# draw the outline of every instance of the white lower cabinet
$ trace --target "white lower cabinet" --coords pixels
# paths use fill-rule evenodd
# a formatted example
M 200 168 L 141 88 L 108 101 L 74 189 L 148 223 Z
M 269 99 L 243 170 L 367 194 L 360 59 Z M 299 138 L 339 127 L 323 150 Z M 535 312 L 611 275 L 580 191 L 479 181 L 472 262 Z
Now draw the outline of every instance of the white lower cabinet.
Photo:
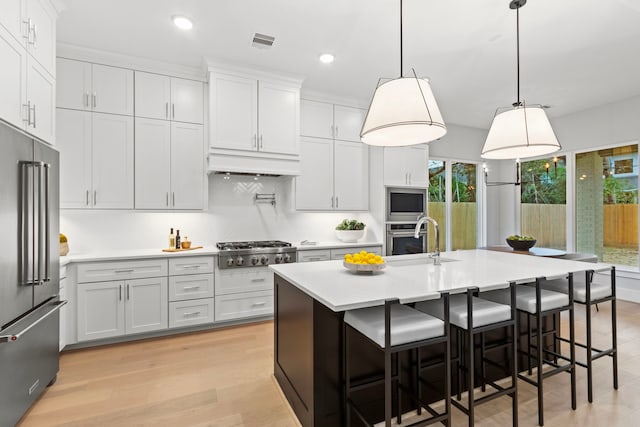
M 363 251 L 374 253 L 378 255 L 382 255 L 382 245 L 372 245 L 370 246 L 363 246 L 347 247 L 327 249 L 298 250 L 297 257 L 297 262 L 309 262 L 333 260 L 342 260 L 345 254 Z
M 214 256 L 194 256 L 169 259 L 169 328 L 175 328 L 212 323 L 214 319 L 214 276 L 213 272 L 215 260 Z
M 273 291 L 259 291 L 255 292 L 251 292 L 232 294 L 217 296 L 215 299 L 216 310 L 215 308 L 215 317 L 216 321 L 222 321 L 261 316 L 272 315 L 274 306 Z
M 331 259 L 331 254 L 329 249 L 322 249 L 318 250 L 310 250 L 298 251 L 297 256 L 297 262 L 307 262 L 326 261 Z
M 256 267 L 252 268 L 228 269 L 216 269 L 215 286 L 215 321 L 223 321 L 269 315 L 273 315 L 273 273 L 266 267 Z
M 60 309 L 59 328 L 59 351 L 63 350 L 67 343 L 67 311 L 68 307 L 65 305 Z M 66 266 L 61 266 L 59 274 L 60 279 L 59 284 L 59 298 L 61 302 L 67 300 L 67 289 Z
M 168 286 L 167 277 L 152 278 L 118 281 L 87 283 L 78 283 L 77 290 L 78 311 L 77 316 L 78 327 L 77 332 L 79 341 L 107 338 L 130 334 L 160 330 L 168 328 Z
M 354 247 L 335 249 L 330 249 L 331 255 L 331 260 L 342 260 L 345 254 L 350 253 L 352 254 L 356 252 L 364 251 L 378 255 L 382 255 L 382 246 L 367 246 L 365 247 Z

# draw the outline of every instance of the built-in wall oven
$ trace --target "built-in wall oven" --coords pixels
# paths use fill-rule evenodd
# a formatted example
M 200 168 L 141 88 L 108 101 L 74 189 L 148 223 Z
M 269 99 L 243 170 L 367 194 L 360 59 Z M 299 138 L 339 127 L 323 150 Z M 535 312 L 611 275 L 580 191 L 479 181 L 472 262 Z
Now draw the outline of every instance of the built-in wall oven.
M 426 189 L 422 188 L 401 188 L 387 187 L 386 192 L 386 222 L 395 222 L 399 221 L 406 222 L 416 222 L 419 216 L 425 214 L 427 199 Z
M 416 222 L 411 223 L 387 223 L 386 228 L 386 255 L 400 255 L 420 253 L 427 253 L 427 233 L 424 224 L 422 227 L 418 238 L 414 237 Z

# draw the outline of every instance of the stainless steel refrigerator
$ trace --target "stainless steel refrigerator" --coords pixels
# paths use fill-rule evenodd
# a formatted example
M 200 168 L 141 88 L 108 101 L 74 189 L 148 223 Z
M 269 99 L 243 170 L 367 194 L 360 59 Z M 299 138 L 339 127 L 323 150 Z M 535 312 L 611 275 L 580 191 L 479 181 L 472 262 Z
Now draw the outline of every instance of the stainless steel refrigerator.
M 59 338 L 59 308 L 66 303 L 58 299 L 59 287 L 59 153 L 54 149 L 0 120 L 0 427 L 14 426 L 46 387 L 56 381 L 59 364 L 58 342 Z

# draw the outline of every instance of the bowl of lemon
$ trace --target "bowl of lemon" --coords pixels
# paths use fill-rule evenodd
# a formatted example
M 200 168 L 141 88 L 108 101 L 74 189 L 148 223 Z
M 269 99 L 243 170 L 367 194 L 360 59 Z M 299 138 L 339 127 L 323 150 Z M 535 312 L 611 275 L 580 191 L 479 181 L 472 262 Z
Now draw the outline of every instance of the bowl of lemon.
M 379 255 L 362 250 L 362 251 L 351 254 L 349 253 L 345 254 L 343 262 L 344 267 L 351 271 L 359 273 L 369 273 L 382 270 L 386 267 L 386 265 L 383 258 Z

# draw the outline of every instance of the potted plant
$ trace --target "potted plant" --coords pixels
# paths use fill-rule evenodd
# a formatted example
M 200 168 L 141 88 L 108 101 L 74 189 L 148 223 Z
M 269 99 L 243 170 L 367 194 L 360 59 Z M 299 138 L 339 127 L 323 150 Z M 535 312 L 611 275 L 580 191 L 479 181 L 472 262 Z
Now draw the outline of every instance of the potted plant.
M 335 230 L 337 238 L 343 242 L 347 242 L 351 243 L 355 242 L 361 238 L 364 234 L 365 224 L 354 219 L 344 219 L 341 223 L 336 226 Z

